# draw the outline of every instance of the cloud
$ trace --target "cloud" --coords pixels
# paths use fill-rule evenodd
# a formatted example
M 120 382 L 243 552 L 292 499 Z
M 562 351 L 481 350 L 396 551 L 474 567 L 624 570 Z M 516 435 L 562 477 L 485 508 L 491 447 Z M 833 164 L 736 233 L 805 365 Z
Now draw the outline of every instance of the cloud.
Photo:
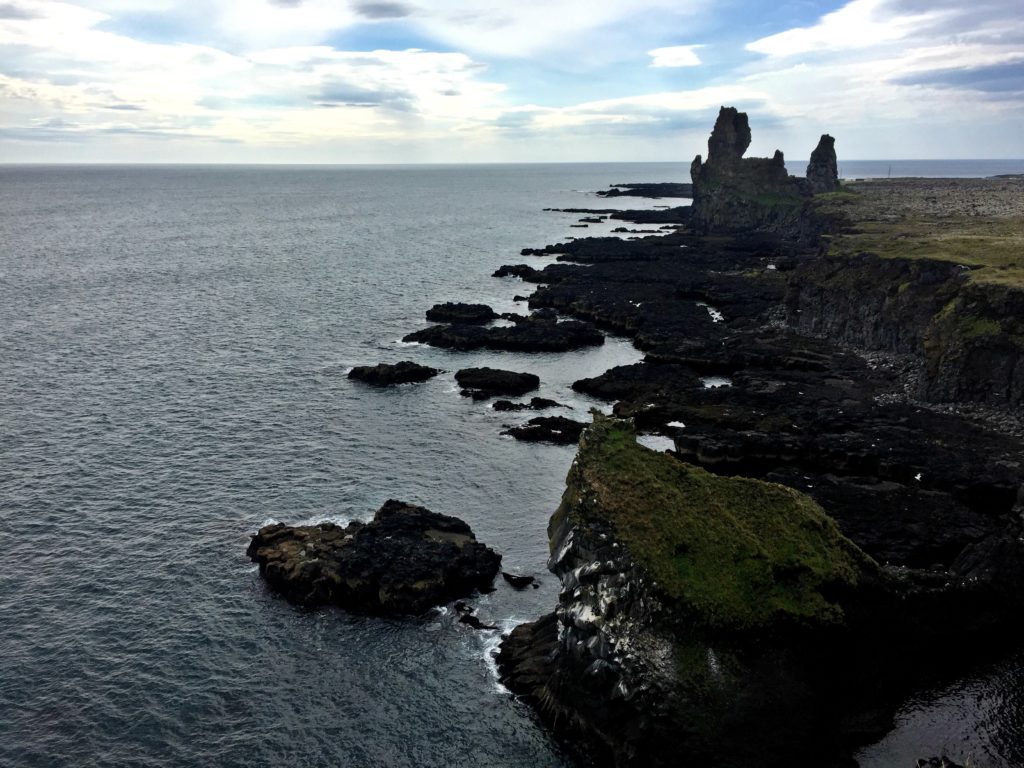
M 899 85 L 923 85 L 944 88 L 960 88 L 990 93 L 1024 93 L 1024 55 L 1021 60 L 986 66 L 932 70 L 904 76 L 893 80 Z
M 365 0 L 354 3 L 354 9 L 360 16 L 370 19 L 378 20 L 403 18 L 412 15 L 415 10 L 413 6 L 400 2 L 376 0 Z
M 700 65 L 701 61 L 696 51 L 702 45 L 682 45 L 676 46 L 659 48 L 648 51 L 648 55 L 652 57 L 651 67 L 660 68 L 690 67 Z
M 40 17 L 37 13 L 31 9 L 12 3 L 0 3 L 0 20 L 30 20 Z
M 388 88 L 372 89 L 359 86 L 343 80 L 333 79 L 324 83 L 316 101 L 317 106 L 330 106 L 385 107 L 400 111 L 411 111 L 415 102 L 415 97 L 408 91 Z
M 838 10 L 823 16 L 814 26 L 795 28 L 748 43 L 745 48 L 750 51 L 777 57 L 793 56 L 820 51 L 832 52 L 849 49 L 874 47 L 881 43 L 899 40 L 941 15 L 941 11 L 927 11 L 903 16 L 886 13 L 887 5 L 886 0 L 854 0 Z

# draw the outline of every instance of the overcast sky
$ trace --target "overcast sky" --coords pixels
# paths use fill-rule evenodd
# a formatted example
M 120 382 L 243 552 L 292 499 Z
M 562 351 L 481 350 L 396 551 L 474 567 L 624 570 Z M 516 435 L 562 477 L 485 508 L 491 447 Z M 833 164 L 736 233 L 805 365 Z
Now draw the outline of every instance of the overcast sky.
M 1024 158 L 1024 0 L 781 0 L 776 4 L 752 0 L 152 0 L 0 0 L 0 162 L 276 162 L 687 161 L 703 149 L 719 105 L 733 105 L 750 113 L 754 139 L 751 153 L 764 155 L 779 147 L 792 159 L 806 158 L 822 132 L 834 134 L 840 158 Z

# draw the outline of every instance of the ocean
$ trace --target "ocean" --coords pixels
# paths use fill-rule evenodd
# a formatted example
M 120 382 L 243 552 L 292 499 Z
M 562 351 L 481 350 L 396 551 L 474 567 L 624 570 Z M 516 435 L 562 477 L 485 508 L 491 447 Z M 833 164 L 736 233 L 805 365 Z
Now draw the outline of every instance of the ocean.
M 595 197 L 591 192 L 617 182 L 688 180 L 686 163 L 378 167 L 0 166 L 0 616 L 0 766 L 444 766 L 472 764 L 553 768 L 569 762 L 528 711 L 498 685 L 491 657 L 501 631 L 473 631 L 444 609 L 411 619 L 367 618 L 335 610 L 301 611 L 269 592 L 244 553 L 251 534 L 264 523 L 367 519 L 390 497 L 466 519 L 481 540 L 503 553 L 506 570 L 539 576 L 540 589 L 517 592 L 506 586 L 473 600 L 481 619 L 507 630 L 554 607 L 558 581 L 546 571 L 548 518 L 557 505 L 574 449 L 516 442 L 499 432 L 530 414 L 501 413 L 459 395 L 452 372 L 480 364 L 534 372 L 543 380 L 540 395 L 568 404 L 579 419 L 599 404 L 569 390 L 572 381 L 642 357 L 625 339 L 610 338 L 604 347 L 563 354 L 454 352 L 401 343 L 402 335 L 425 326 L 424 311 L 441 300 L 484 302 L 501 311 L 526 310 L 513 299 L 531 286 L 489 276 L 500 264 L 520 262 L 519 249 L 610 230 L 612 224 L 573 229 L 579 215 L 542 211 L 546 207 L 651 207 L 680 201 Z M 943 752 L 997 768 L 1024 764 L 1024 658 L 1014 658 L 907 703 L 891 736 L 861 753 L 862 766 L 913 765 L 913 758 Z M 351 366 L 412 359 L 447 371 L 427 383 L 376 391 L 345 378 Z M 1024 162 L 976 166 L 975 176 L 1024 171 Z

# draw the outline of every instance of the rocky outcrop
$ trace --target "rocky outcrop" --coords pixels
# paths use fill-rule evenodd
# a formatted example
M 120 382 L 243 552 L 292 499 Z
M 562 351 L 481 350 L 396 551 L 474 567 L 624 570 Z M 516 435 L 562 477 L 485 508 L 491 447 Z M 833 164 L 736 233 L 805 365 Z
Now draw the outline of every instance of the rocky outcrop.
M 838 527 L 808 497 L 779 485 L 714 475 L 637 445 L 628 423 L 598 417 L 584 435 L 560 505 L 549 525 L 552 570 L 563 581 L 556 613 L 512 631 L 497 657 L 505 684 L 533 705 L 569 746 L 601 766 L 674 766 L 684 762 L 721 766 L 845 766 L 843 754 L 858 742 L 883 733 L 903 692 L 989 637 L 993 619 L 1014 622 L 989 587 L 979 587 L 979 574 L 881 567 L 840 534 Z M 981 557 L 1001 565 L 1004 580 L 1011 561 Z M 938 636 L 942 643 L 922 643 L 922 638 Z
M 809 218 L 806 203 L 813 193 L 834 190 L 838 184 L 833 139 L 825 134 L 813 155 L 809 172 L 814 179 L 802 180 L 787 174 L 783 153 L 777 150 L 772 158 L 743 158 L 752 138 L 747 115 L 731 107 L 722 107 L 709 140 L 707 161 L 698 155 L 691 165 L 693 200 L 690 224 L 701 232 L 733 232 L 763 229 L 778 233 L 791 240 L 808 241 L 817 235 L 815 224 Z
M 431 322 L 444 323 L 471 324 L 484 324 L 500 317 L 492 308 L 484 304 L 453 303 L 448 302 L 441 304 L 436 304 L 426 312 L 426 319 Z
M 611 189 L 596 191 L 597 196 L 610 197 L 631 196 L 658 199 L 668 197 L 676 197 L 687 198 L 692 196 L 692 184 L 680 183 L 624 183 L 612 185 Z
M 485 367 L 462 369 L 455 374 L 456 381 L 465 391 L 485 393 L 487 395 L 522 395 L 538 388 L 540 384 L 539 377 L 534 374 L 509 371 Z
M 494 402 L 492 407 L 495 411 L 501 411 L 544 410 L 554 408 L 566 408 L 566 406 L 550 399 L 538 397 L 533 397 L 528 403 L 516 403 L 509 400 L 499 400 Z
M 329 523 L 293 527 L 278 523 L 263 527 L 252 539 L 246 554 L 257 563 L 268 585 L 293 602 L 307 606 L 332 605 L 361 612 L 376 613 L 418 614 L 429 608 L 489 587 L 500 568 L 501 556 L 476 540 L 470 527 L 459 519 L 389 499 L 369 523 L 354 522 L 344 527 Z
M 536 417 L 523 424 L 505 430 L 502 434 L 511 436 L 518 440 L 526 442 L 545 442 L 566 445 L 575 444 L 579 439 L 581 433 L 585 426 L 583 423 L 561 416 Z
M 382 363 L 375 366 L 356 366 L 348 373 L 348 378 L 376 386 L 390 386 L 405 383 L 412 383 L 425 381 L 437 375 L 439 370 L 409 361 L 402 361 L 395 364 L 386 364 Z
M 812 153 L 806 171 L 806 180 L 811 194 L 820 194 L 833 192 L 839 189 L 839 182 L 837 160 L 835 149 L 835 138 L 825 133 L 820 139 L 819 143 Z
M 601 346 L 604 342 L 604 335 L 591 325 L 579 321 L 551 322 L 546 319 L 525 318 L 510 326 L 485 328 L 478 325 L 463 324 L 435 325 L 405 336 L 403 341 L 424 343 L 432 346 L 466 351 L 484 348 L 488 349 L 510 351 L 567 351 L 589 346 Z

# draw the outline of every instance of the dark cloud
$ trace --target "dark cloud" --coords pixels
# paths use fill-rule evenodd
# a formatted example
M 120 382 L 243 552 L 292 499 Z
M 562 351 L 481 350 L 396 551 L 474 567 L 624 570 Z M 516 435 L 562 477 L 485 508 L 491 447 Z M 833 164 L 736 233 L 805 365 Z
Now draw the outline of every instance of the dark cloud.
M 405 3 L 391 0 L 361 0 L 354 3 L 353 7 L 356 12 L 365 18 L 377 20 L 402 18 L 412 15 L 415 9 L 414 7 Z
M 270 3 L 282 7 L 297 7 L 301 5 L 304 0 L 270 0 Z
M 318 106 L 327 107 L 352 106 L 361 107 L 379 107 L 406 112 L 413 110 L 414 98 L 410 92 L 394 89 L 369 89 L 341 80 L 332 80 L 324 83 L 320 93 L 314 100 Z
M 895 80 L 896 83 L 906 85 L 920 85 L 971 90 L 989 93 L 1024 93 L 1024 61 L 980 67 L 938 70 L 906 76 Z
M 39 14 L 27 8 L 11 3 L 0 3 L 0 19 L 15 20 L 29 20 L 41 17 Z

